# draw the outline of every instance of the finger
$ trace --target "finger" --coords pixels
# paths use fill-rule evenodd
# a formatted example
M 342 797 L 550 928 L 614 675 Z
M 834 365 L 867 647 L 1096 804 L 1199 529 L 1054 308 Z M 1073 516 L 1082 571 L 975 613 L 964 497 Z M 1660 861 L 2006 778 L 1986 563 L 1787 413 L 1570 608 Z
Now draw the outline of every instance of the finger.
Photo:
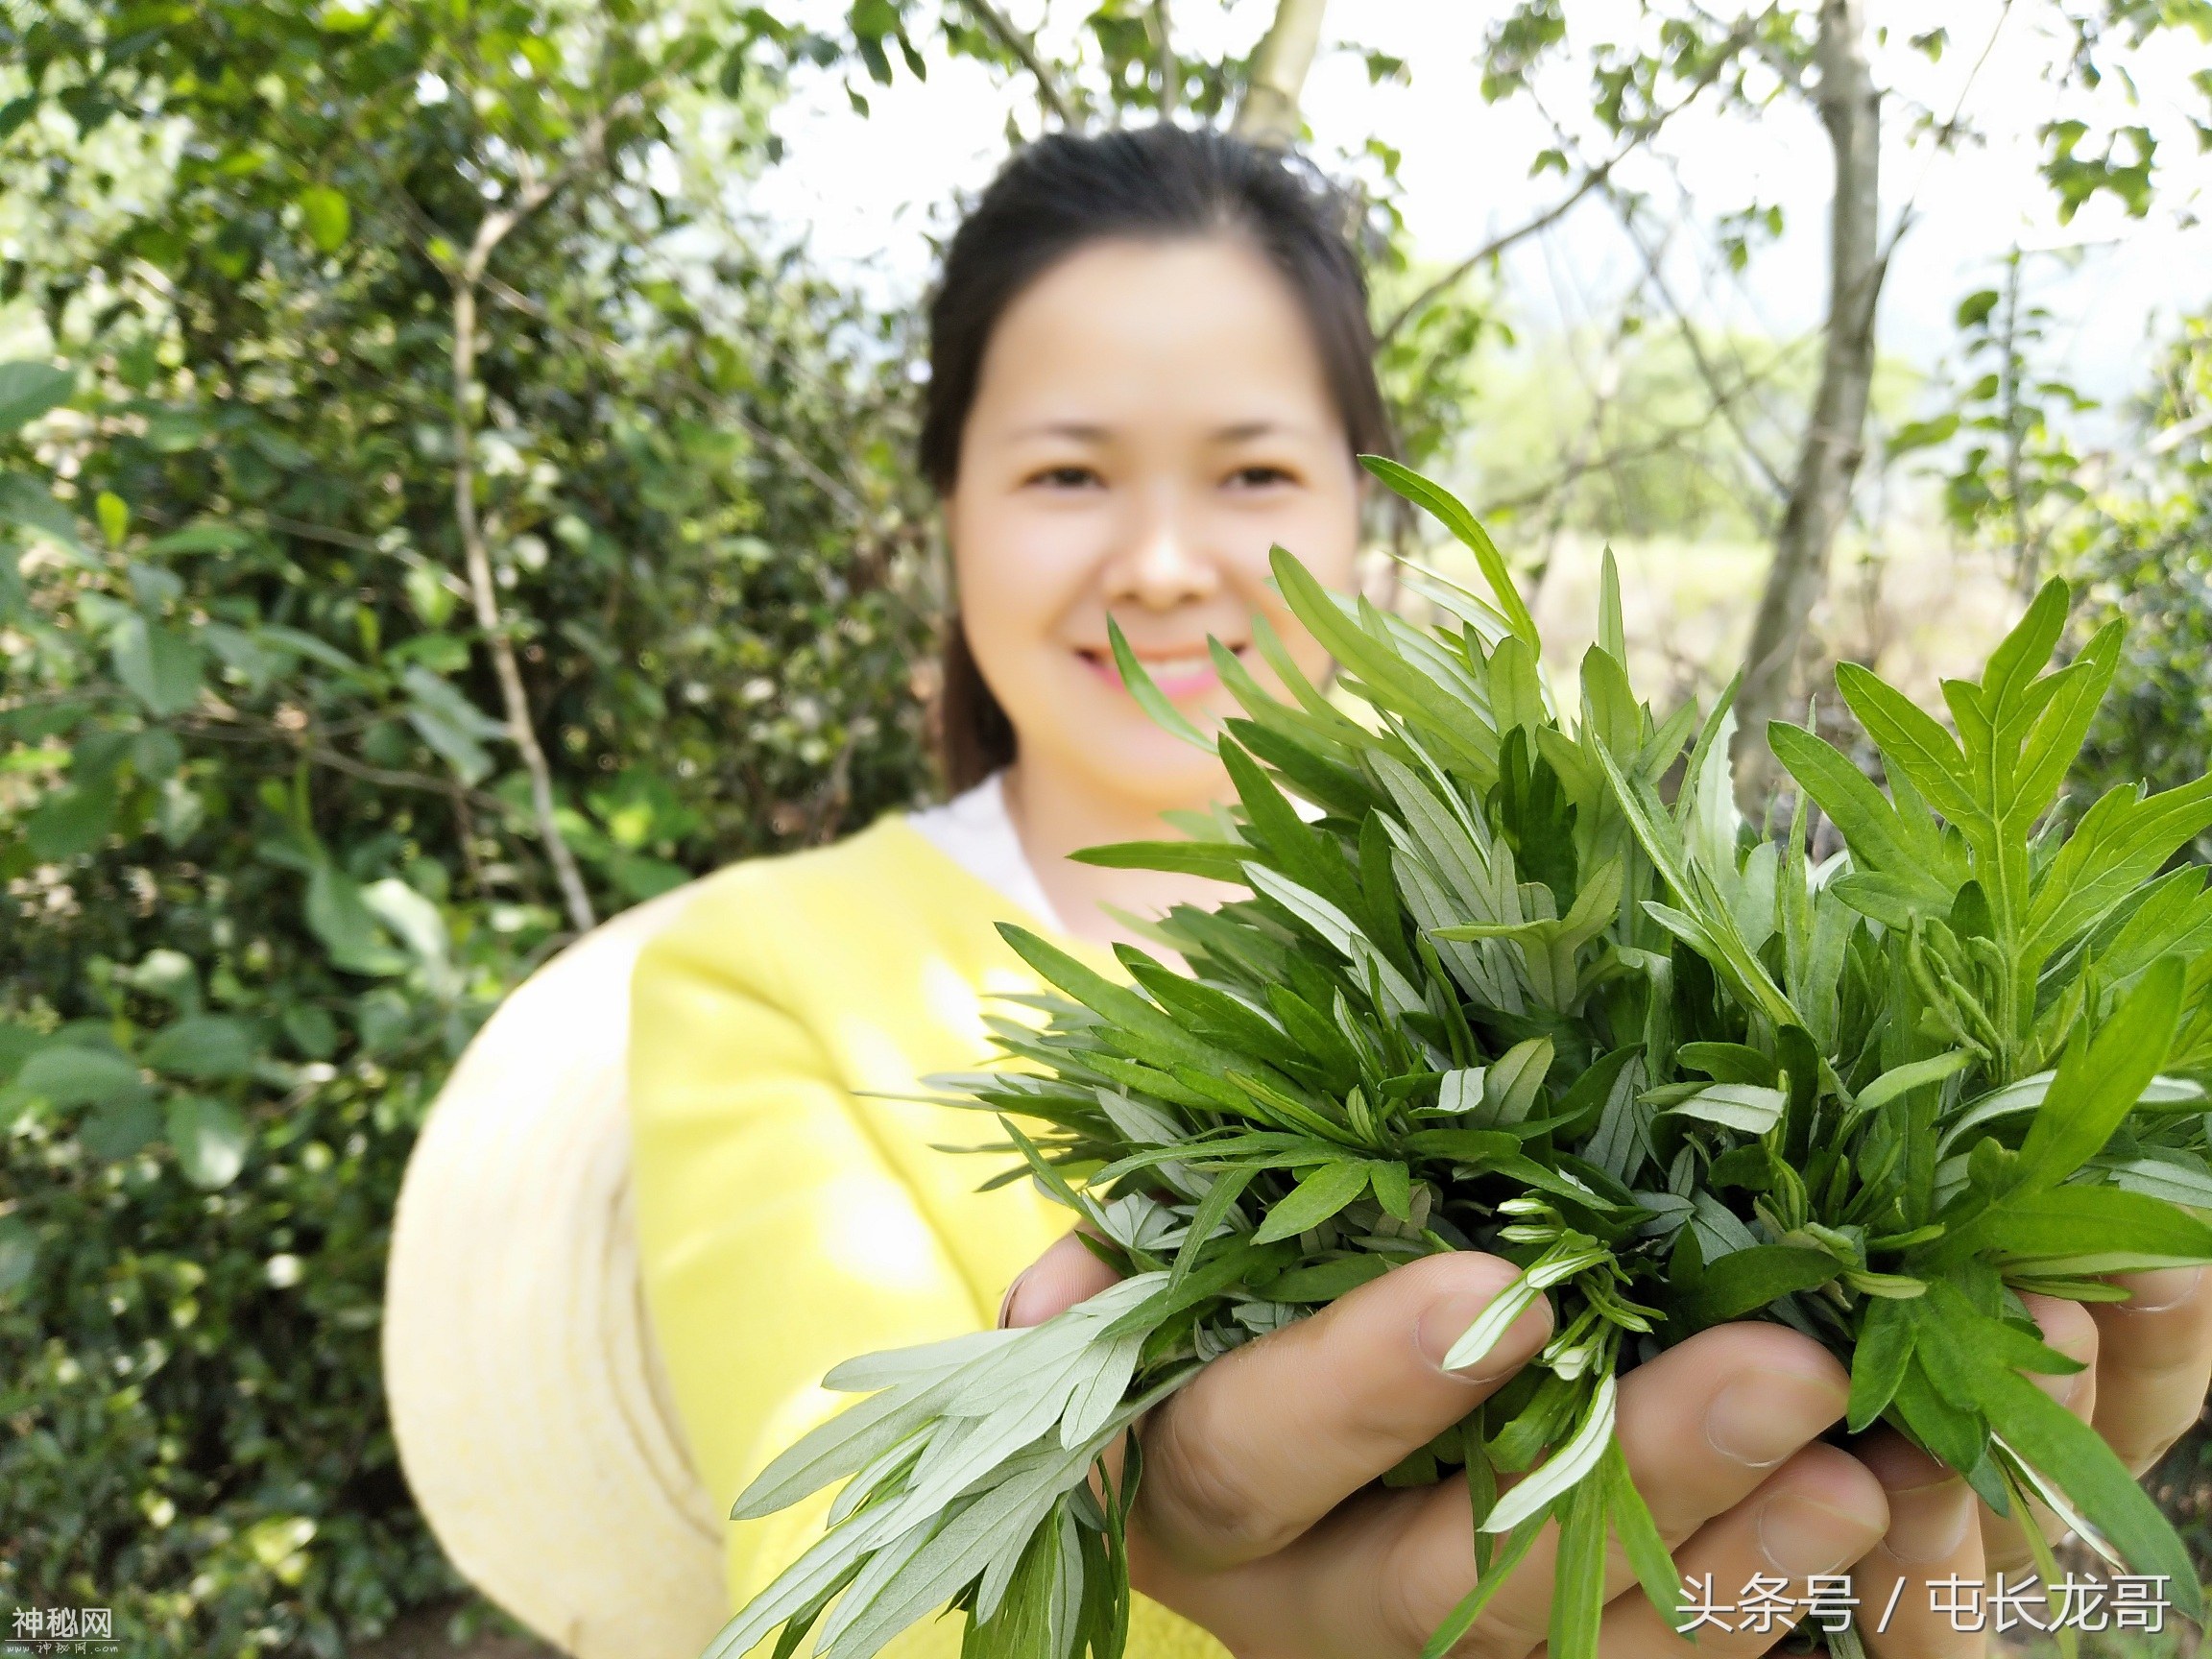
M 2144 1473 L 2196 1422 L 2202 1409 L 2208 1380 L 2212 1380 L 2212 1275 L 2200 1268 L 2183 1268 L 2128 1276 L 2115 1281 L 2135 1293 L 2131 1301 L 2097 1305 L 2090 1310 L 2100 1333 L 2095 1427 L 2133 1474 Z
M 1600 1629 L 1599 1652 L 1607 1659 L 1724 1659 L 1765 1653 L 1780 1643 L 1804 1616 L 1812 1575 L 1835 1576 L 1877 1543 L 1889 1520 L 1882 1486 L 1859 1460 L 1833 1447 L 1814 1444 L 1797 1453 L 1768 1476 L 1749 1499 L 1698 1531 L 1675 1555 L 1684 1579 L 1711 1592 L 1702 1623 L 1695 1607 L 1686 1608 L 1682 1632 L 1672 1627 L 1639 1591 L 1611 1603 Z
M 1664 1539 L 1671 1547 L 1743 1503 L 1787 1459 L 1842 1417 L 1848 1402 L 1849 1378 L 1835 1358 L 1816 1343 L 1779 1325 L 1743 1323 L 1708 1329 L 1624 1377 L 1617 1408 L 1616 1431 L 1632 1476 Z M 1469 1585 L 1469 1525 L 1462 1497 L 1455 1516 L 1437 1516 L 1382 1571 L 1410 1606 L 1405 1621 L 1437 1625 Z M 1550 1623 L 1556 1537 L 1542 1538 L 1484 1613 L 1486 1651 L 1519 1652 L 1543 1640 Z M 1626 1589 L 1635 1576 L 1618 1544 L 1608 1544 L 1606 1577 L 1608 1599 Z
M 2085 1422 L 2092 1421 L 2100 1388 L 2100 1326 L 2081 1304 L 2032 1294 L 2021 1299 L 2042 1332 L 2046 1344 L 2064 1356 L 2081 1362 L 2087 1368 L 2070 1375 L 2025 1373 L 2030 1380 Z M 1981 1510 L 1982 1550 L 1986 1566 L 1993 1572 L 2016 1574 L 2033 1561 L 2034 1551 L 2017 1508 L 2012 1515 L 2000 1516 L 1984 1504 Z M 2065 1533 L 2065 1525 L 2040 1502 L 2032 1502 L 2026 1524 L 2033 1524 L 2045 1539 L 2055 1540 Z
M 1037 1325 L 1118 1282 L 1116 1272 L 1090 1250 L 1074 1231 L 1058 1239 L 1010 1284 L 1001 1301 L 998 1322 L 1000 1328 L 1020 1328 Z
M 1154 1413 L 1146 1429 L 1138 1512 L 1144 1549 L 1186 1573 L 1215 1571 L 1280 1551 L 1353 1493 L 1465 1416 L 1540 1348 L 1551 1331 L 1550 1308 L 1540 1300 L 1466 1373 L 1446 1372 L 1440 1364 L 1454 1343 L 1518 1271 L 1510 1262 L 1471 1251 L 1408 1262 L 1318 1312 L 1220 1358 Z
M 1815 1343 L 1779 1326 L 1743 1324 L 1703 1332 L 1623 1378 L 1615 1426 L 1633 1476 L 1671 1544 L 1747 1499 L 1790 1454 L 1807 1445 L 1843 1414 L 1849 1382 L 1839 1363 Z M 1238 1590 L 1249 1599 L 1280 1609 L 1286 1629 L 1327 1633 L 1348 1652 L 1389 1650 L 1417 1651 L 1474 1582 L 1471 1512 L 1462 1480 L 1421 1491 L 1367 1494 L 1274 1560 L 1248 1568 Z M 1538 1540 L 1456 1652 L 1469 1655 L 1521 1655 L 1543 1639 L 1549 1624 L 1556 1539 L 1549 1531 Z M 1626 1588 L 1634 1575 L 1615 1545 L 1607 1557 L 1608 1598 Z
M 1979 1584 L 1986 1577 L 1980 1527 L 1981 1503 L 1960 1475 L 1891 1430 L 1879 1430 L 1852 1449 L 1884 1488 L 1891 1519 L 1880 1544 L 1858 1564 L 1853 1575 L 1859 1631 L 1871 1659 L 1971 1659 L 1984 1651 L 1985 1640 L 1975 1615 L 1942 1610 L 1965 1604 L 1960 1591 L 1929 1593 L 1937 1579 Z

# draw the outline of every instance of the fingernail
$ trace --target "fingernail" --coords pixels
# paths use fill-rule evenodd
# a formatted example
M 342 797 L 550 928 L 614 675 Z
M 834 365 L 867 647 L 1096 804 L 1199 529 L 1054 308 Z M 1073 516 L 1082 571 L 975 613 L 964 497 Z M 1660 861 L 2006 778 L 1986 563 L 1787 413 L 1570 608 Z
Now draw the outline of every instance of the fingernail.
M 1715 1399 L 1705 1418 L 1708 1443 L 1722 1455 L 1753 1468 L 1771 1467 L 1803 1446 L 1842 1416 L 1848 1402 L 1848 1391 L 1834 1381 L 1788 1371 L 1757 1371 L 1739 1379 Z
M 1770 1500 L 1760 1509 L 1757 1531 L 1763 1552 L 1776 1571 L 1789 1577 L 1827 1573 L 1857 1559 L 1879 1535 L 1880 1519 L 1833 1507 L 1802 1496 L 1783 1495 Z
M 1014 1309 L 1018 1293 L 1030 1274 L 1030 1269 L 1025 1269 L 1010 1283 L 999 1304 L 997 1319 L 998 1328 L 1004 1329 L 1009 1327 L 1009 1320 Z
M 2119 1305 L 2127 1310 L 2137 1313 L 2155 1313 L 2169 1310 L 2190 1298 L 2198 1289 L 2203 1270 L 2200 1266 L 2150 1271 L 2136 1276 L 2130 1281 L 2135 1293 L 2129 1300 Z
M 1550 1336 L 1551 1318 L 1548 1302 L 1540 1296 L 1479 1359 L 1449 1374 L 1477 1382 L 1490 1382 L 1518 1371 Z M 1452 1349 L 1499 1294 L 1503 1286 L 1479 1289 L 1470 1288 L 1440 1298 L 1420 1316 L 1415 1333 L 1417 1348 L 1432 1364 L 1440 1367 Z
M 1950 1479 L 1889 1493 L 1889 1530 L 1882 1534 L 1882 1547 L 1895 1560 L 1910 1565 L 1924 1561 L 1940 1561 L 1966 1541 L 1966 1528 L 1974 1518 L 1974 1495 L 1963 1480 Z

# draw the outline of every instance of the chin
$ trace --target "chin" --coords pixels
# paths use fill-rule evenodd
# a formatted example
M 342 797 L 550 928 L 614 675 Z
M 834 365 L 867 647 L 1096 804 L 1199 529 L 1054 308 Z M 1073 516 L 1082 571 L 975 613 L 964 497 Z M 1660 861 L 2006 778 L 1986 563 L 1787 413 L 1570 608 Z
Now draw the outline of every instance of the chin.
M 1087 770 L 1125 798 L 1163 808 L 1196 805 L 1210 799 L 1226 799 L 1232 791 L 1224 770 L 1215 758 L 1148 725 L 1142 733 L 1115 733 L 1111 739 L 1088 747 L 1084 752 Z

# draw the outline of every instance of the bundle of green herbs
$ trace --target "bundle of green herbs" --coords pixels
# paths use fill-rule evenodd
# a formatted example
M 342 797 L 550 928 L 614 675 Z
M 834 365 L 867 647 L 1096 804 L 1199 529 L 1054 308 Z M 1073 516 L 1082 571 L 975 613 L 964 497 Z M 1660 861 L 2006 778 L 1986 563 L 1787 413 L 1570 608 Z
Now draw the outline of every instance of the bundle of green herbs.
M 2169 1577 L 2176 1603 L 2197 1616 L 2199 1585 L 2176 1536 L 2099 1436 L 2023 1375 L 2079 1369 L 2041 1342 L 2019 1294 L 2111 1299 L 2109 1274 L 2212 1260 L 2203 1075 L 2212 1074 L 2212 901 L 2200 867 L 2159 872 L 2212 817 L 2212 780 L 2155 795 L 2122 786 L 2075 814 L 2054 808 L 2120 651 L 2117 622 L 2054 668 L 2070 604 L 2063 582 L 2048 585 L 1975 682 L 1943 685 L 1957 736 L 1867 670 L 1839 669 L 1840 695 L 1881 755 L 1887 791 L 1811 731 L 1777 723 L 1770 741 L 1797 787 L 1786 832 L 1769 839 L 1740 821 L 1731 793 L 1728 706 L 1659 717 L 1630 690 L 1618 581 L 1607 558 L 1598 632 L 1572 709 L 1541 672 L 1535 624 L 1489 539 L 1458 501 L 1391 462 L 1367 462 L 1383 483 L 1433 513 L 1476 555 L 1492 599 L 1410 573 L 1451 623 L 1429 631 L 1325 589 L 1279 549 L 1275 581 L 1372 716 L 1356 721 L 1305 678 L 1260 618 L 1255 642 L 1291 695 L 1277 700 L 1218 644 L 1214 660 L 1245 713 L 1209 738 L 1162 698 L 1116 635 L 1122 673 L 1153 717 L 1223 758 L 1238 804 L 1176 823 L 1189 838 L 1094 849 L 1091 863 L 1198 873 L 1249 892 L 1213 911 L 1178 906 L 1156 928 L 1187 972 L 1124 946 L 1119 984 L 1016 926 L 1003 934 L 1056 992 L 994 1027 L 1013 1065 L 931 1083 L 1000 1118 L 1026 1175 L 1067 1206 L 1123 1282 L 1046 1323 L 853 1360 L 826 1383 L 867 1396 L 775 1459 L 733 1511 L 758 1517 L 843 1479 L 826 1535 L 725 1629 L 712 1653 L 740 1654 L 782 1625 L 778 1649 L 859 1659 L 947 1603 L 970 1614 L 967 1655 L 1053 1659 L 1121 1652 L 1130 1603 L 1123 1530 L 1140 1472 L 1132 1423 L 1221 1354 L 1431 1252 L 1490 1250 L 1525 1269 L 1447 1358 L 1469 1364 L 1540 1294 L 1553 1301 L 1556 1335 L 1515 1382 L 1386 1479 L 1465 1479 L 1477 1516 L 1476 1586 L 1430 1645 L 1443 1653 L 1547 1523 L 1560 1527 L 1553 1659 L 1595 1654 L 1608 1531 L 1661 1611 L 1676 1616 L 1681 1586 L 1612 1434 L 1618 1375 L 1716 1322 L 1774 1319 L 1823 1342 L 1851 1371 L 1850 1428 L 1887 1421 L 1957 1470 L 1999 1512 L 2039 1499 L 2114 1563 Z M 1808 850 L 1815 808 L 1844 847 L 1815 863 Z M 1101 1455 L 1118 1440 L 1129 1452 L 1117 1484 Z

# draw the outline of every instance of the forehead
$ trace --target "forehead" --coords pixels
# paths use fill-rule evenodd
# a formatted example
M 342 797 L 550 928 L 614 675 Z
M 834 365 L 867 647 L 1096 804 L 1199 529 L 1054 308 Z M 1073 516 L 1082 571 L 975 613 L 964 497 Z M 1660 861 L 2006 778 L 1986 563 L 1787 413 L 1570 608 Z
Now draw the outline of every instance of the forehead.
M 1239 237 L 1226 236 L 1166 240 L 1108 240 L 1088 245 L 1053 265 L 1016 298 L 994 329 L 985 351 L 971 425 L 983 437 L 1041 420 L 1142 421 L 1161 427 L 1179 423 L 1179 416 L 1218 422 L 1257 419 L 1336 421 L 1328 377 L 1305 312 L 1289 283 L 1257 248 Z

